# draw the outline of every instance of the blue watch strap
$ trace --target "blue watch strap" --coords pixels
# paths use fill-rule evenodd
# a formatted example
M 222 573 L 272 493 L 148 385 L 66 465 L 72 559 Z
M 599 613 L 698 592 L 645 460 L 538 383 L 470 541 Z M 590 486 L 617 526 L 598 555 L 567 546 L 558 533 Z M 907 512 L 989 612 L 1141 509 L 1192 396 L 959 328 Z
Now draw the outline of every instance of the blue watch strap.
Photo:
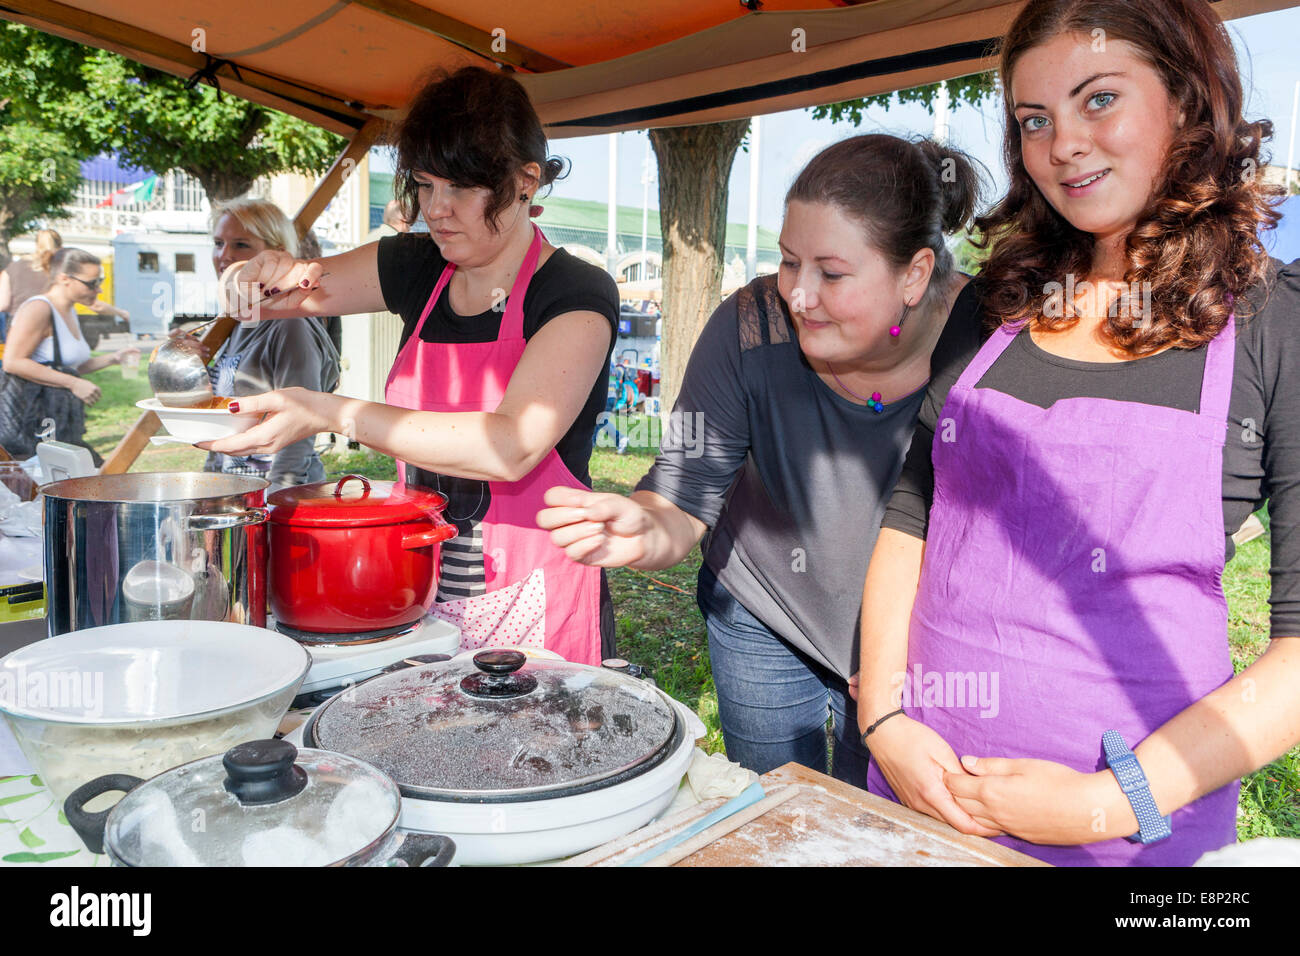
M 1150 790 L 1147 779 L 1136 756 L 1116 730 L 1106 730 L 1103 735 L 1102 742 L 1107 762 L 1129 802 L 1139 823 L 1139 832 L 1126 838 L 1132 841 L 1149 844 L 1169 837 L 1172 833 L 1169 818 L 1160 814 Z

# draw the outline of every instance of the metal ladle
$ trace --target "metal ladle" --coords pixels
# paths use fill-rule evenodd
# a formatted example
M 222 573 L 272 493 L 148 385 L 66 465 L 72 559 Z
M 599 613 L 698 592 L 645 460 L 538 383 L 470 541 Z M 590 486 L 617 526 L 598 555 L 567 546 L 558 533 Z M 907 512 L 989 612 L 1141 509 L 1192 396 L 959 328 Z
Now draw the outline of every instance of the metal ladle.
M 210 403 L 214 395 L 208 372 L 204 346 L 193 331 L 180 335 L 172 336 L 155 350 L 148 365 L 148 376 L 151 387 L 160 404 L 171 407 L 199 407 Z M 213 323 L 215 319 L 200 328 Z
M 209 355 L 196 333 L 220 320 L 220 316 L 180 335 L 171 336 L 154 351 L 148 367 L 149 382 L 159 403 L 166 407 L 193 408 L 209 406 L 215 397 L 207 367 Z M 296 290 L 295 286 L 251 302 L 250 309 Z M 320 278 L 327 276 L 327 271 Z

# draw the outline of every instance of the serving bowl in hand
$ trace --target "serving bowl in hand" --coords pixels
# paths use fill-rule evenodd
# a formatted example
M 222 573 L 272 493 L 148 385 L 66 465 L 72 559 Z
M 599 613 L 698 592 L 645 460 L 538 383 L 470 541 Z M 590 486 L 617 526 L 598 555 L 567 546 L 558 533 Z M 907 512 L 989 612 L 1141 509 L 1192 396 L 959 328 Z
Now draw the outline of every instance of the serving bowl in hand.
M 175 438 L 191 443 L 217 440 L 247 431 L 259 422 L 261 413 L 252 412 L 231 413 L 228 408 L 182 408 L 162 405 L 155 397 L 135 403 L 140 409 L 156 413 L 165 430 Z

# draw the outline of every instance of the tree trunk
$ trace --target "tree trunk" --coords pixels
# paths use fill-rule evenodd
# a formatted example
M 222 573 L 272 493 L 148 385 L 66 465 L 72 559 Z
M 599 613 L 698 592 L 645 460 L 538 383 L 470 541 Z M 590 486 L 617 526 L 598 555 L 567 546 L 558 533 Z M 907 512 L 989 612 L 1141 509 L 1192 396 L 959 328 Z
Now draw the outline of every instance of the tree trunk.
M 30 208 L 28 204 L 20 201 L 9 195 L 0 200 L 0 270 L 5 269 L 12 260 L 12 256 L 9 246 L 9 241 L 13 238 L 12 231 L 18 221 Z
M 182 169 L 199 180 L 211 204 L 240 197 L 246 194 L 255 181 L 255 177 L 234 170 L 223 164 L 201 165 L 196 163 L 182 165 Z M 232 135 L 241 146 L 248 147 L 267 122 L 267 113 L 263 110 L 248 103 L 243 120 L 238 130 L 231 129 Z
M 729 179 L 735 154 L 751 123 L 745 119 L 712 124 L 648 130 L 658 165 L 660 214 L 662 237 L 663 335 L 661 345 L 661 399 L 663 414 L 669 413 L 677 398 L 691 350 L 706 321 L 720 303 Z
M 224 168 L 187 165 L 181 168 L 199 180 L 203 187 L 210 203 L 215 203 L 243 196 L 254 185 L 254 177 L 232 172 Z

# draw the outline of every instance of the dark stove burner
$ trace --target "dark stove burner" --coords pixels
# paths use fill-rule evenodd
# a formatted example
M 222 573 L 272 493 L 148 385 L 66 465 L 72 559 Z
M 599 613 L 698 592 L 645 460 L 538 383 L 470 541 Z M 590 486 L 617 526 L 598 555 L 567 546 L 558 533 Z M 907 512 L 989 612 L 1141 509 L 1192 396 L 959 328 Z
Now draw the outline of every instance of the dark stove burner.
M 420 624 L 419 620 L 415 622 L 372 631 L 343 633 L 333 632 L 324 633 L 300 630 L 277 621 L 274 625 L 278 631 L 304 644 L 311 646 L 341 645 L 348 646 L 375 643 L 395 638 L 413 632 Z

